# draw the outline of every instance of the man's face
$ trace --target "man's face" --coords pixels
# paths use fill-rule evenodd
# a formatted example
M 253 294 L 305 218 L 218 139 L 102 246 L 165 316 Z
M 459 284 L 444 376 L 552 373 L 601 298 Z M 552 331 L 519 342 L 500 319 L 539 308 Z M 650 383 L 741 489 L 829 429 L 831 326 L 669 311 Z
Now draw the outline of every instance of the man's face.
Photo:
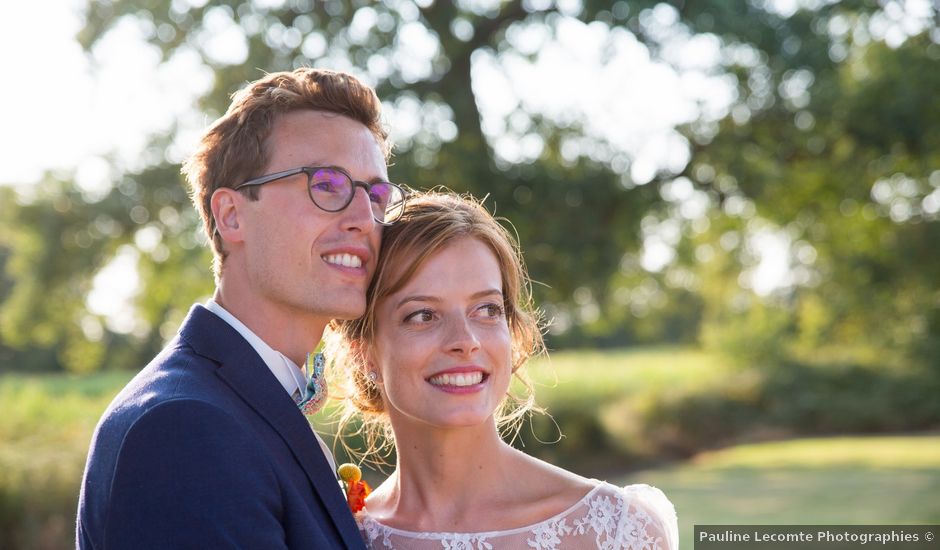
M 300 174 L 261 186 L 258 200 L 243 202 L 245 266 L 250 287 L 264 304 L 297 314 L 320 316 L 323 320 L 356 318 L 364 312 L 366 290 L 374 270 L 380 243 L 380 226 L 373 219 L 369 198 L 360 186 L 348 207 L 338 212 L 325 212 L 309 199 L 306 174 Z M 344 168 L 355 180 L 368 182 L 387 179 L 385 159 L 374 136 L 363 124 L 339 115 L 308 110 L 280 114 L 266 143 L 270 161 L 263 173 L 272 173 L 302 166 L 335 166 Z

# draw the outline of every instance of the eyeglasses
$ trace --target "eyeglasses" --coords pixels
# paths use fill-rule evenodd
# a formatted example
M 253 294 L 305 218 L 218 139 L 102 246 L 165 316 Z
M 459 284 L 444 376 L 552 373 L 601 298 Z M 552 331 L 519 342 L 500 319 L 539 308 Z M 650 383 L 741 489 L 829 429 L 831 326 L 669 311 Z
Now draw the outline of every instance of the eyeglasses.
M 235 186 L 233 190 L 239 190 L 245 187 L 258 186 L 302 173 L 306 174 L 308 194 L 312 202 L 321 209 L 328 212 L 340 212 L 351 204 L 357 187 L 364 188 L 370 201 L 374 221 L 382 225 L 390 225 L 400 218 L 404 209 L 407 193 L 403 187 L 393 183 L 381 181 L 370 183 L 355 180 L 342 168 L 330 166 L 323 167 L 299 167 L 262 176 L 247 181 Z

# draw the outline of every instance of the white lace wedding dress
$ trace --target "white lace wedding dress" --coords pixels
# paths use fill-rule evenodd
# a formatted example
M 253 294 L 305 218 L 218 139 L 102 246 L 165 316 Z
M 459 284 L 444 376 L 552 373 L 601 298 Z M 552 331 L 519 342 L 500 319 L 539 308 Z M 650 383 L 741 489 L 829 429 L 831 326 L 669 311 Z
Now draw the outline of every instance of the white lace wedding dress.
M 501 550 L 505 549 L 538 550 L 676 550 L 678 546 L 678 532 L 675 508 L 660 490 L 647 485 L 630 485 L 622 488 L 603 482 L 599 483 L 581 499 L 565 511 L 535 524 L 510 530 L 463 533 L 437 532 L 412 532 L 386 526 L 370 516 L 366 508 L 358 513 L 356 518 L 367 545 L 372 550 Z

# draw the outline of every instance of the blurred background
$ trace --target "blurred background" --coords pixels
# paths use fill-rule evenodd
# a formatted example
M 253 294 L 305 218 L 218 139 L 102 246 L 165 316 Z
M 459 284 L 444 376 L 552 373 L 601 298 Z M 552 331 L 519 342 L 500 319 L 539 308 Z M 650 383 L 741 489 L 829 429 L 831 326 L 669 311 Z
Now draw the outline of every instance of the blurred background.
M 327 0 L 59 0 L 0 8 L 0 442 L 0 548 L 71 548 L 79 481 L 91 431 L 112 396 L 172 337 L 190 305 L 212 295 L 210 253 L 179 173 L 204 128 L 227 109 L 230 94 L 267 72 L 310 66 L 348 70 L 377 89 L 396 148 L 390 178 L 420 189 L 440 185 L 475 194 L 517 231 L 549 328 L 550 357 L 531 365 L 540 402 L 552 416 L 537 415 L 522 427 L 516 445 L 579 473 L 620 483 L 647 482 L 663 488 L 676 504 L 685 548 L 694 523 L 940 523 L 940 162 L 940 8 L 930 0 L 691 0 L 598 2 L 590 0 Z M 313 419 L 318 429 L 331 433 L 329 418 Z

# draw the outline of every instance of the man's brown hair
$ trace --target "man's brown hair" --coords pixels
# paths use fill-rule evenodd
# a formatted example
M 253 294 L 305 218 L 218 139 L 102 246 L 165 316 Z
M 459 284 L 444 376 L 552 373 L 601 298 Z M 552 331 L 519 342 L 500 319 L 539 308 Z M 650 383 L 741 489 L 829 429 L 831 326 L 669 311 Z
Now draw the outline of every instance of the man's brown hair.
M 371 131 L 387 160 L 390 153 L 388 134 L 381 122 L 381 105 L 373 89 L 349 74 L 321 69 L 302 68 L 289 72 L 272 73 L 233 94 L 230 108 L 204 134 L 194 154 L 186 160 L 182 170 L 191 188 L 191 198 L 200 214 L 214 253 L 214 270 L 216 278 L 220 276 L 222 263 L 226 255 L 223 241 L 217 231 L 210 203 L 214 190 L 223 187 L 233 187 L 251 178 L 261 176 L 270 158 L 267 142 L 278 116 L 292 111 L 311 110 L 339 114 L 361 123 Z M 252 200 L 257 200 L 259 189 L 250 185 L 242 191 Z

